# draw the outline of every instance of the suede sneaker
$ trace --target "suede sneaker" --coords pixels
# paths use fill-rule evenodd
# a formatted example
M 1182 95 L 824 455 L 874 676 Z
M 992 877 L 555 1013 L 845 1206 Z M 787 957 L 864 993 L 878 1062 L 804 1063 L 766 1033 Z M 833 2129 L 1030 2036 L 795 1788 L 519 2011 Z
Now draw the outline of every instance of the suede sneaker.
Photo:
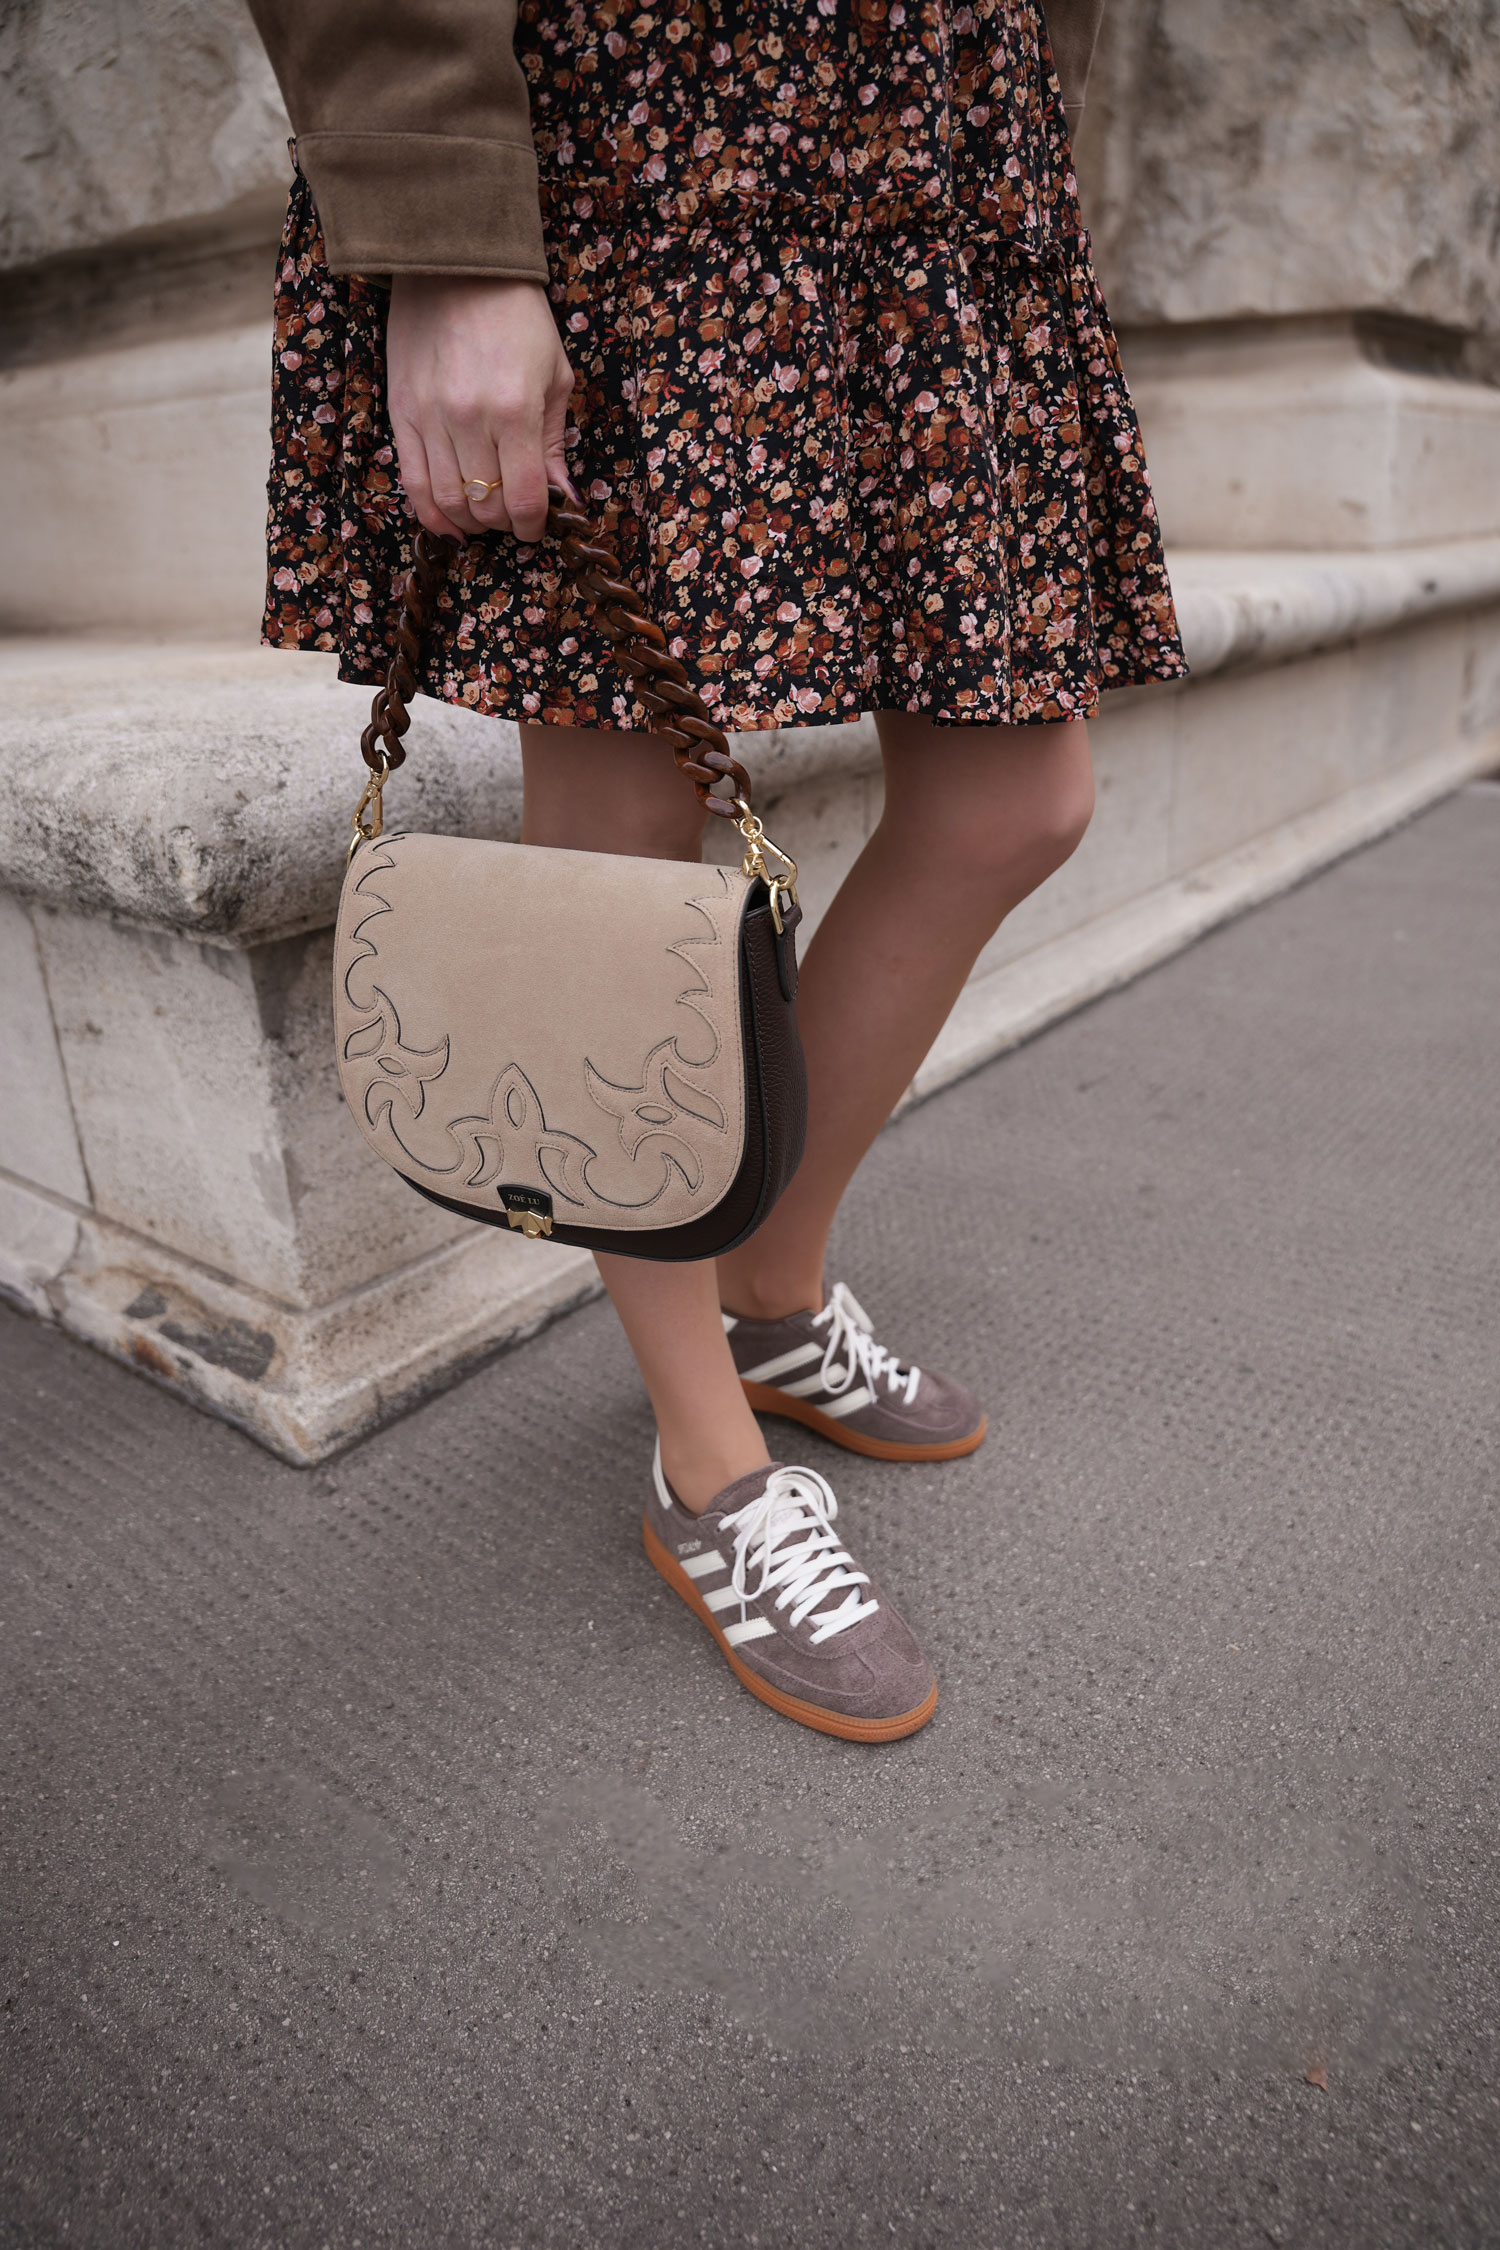
M 986 1437 L 987 1419 L 973 1395 L 953 1378 L 933 1374 L 904 1362 L 874 1339 L 872 1322 L 845 1285 L 839 1281 L 820 1312 L 800 1311 L 774 1321 L 723 1313 L 724 1326 L 747 1399 L 755 1411 L 794 1419 L 843 1447 L 868 1456 L 895 1461 L 941 1461 L 972 1453 Z
M 654 1567 L 709 1629 L 742 1685 L 774 1710 L 820 1732 L 858 1742 L 881 1743 L 913 1734 L 928 1722 L 937 1703 L 937 1682 L 911 1631 L 852 1558 L 831 1527 L 838 1505 L 832 1489 L 818 1473 L 799 1467 L 758 1468 L 728 1485 L 699 1516 L 682 1506 L 664 1476 L 658 1443 L 653 1468 L 655 1495 L 642 1522 L 645 1550 Z

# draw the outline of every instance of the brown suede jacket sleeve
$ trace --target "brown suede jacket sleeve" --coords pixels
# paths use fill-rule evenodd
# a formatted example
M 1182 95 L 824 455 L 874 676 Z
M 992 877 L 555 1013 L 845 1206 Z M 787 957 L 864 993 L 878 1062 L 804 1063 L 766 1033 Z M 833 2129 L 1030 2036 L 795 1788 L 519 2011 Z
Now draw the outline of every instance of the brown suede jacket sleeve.
M 513 52 L 514 0 L 251 0 L 249 6 L 277 76 L 297 138 L 299 161 L 314 192 L 332 270 L 368 274 L 411 272 L 545 280 L 547 276 L 525 79 Z M 1066 108 L 1079 110 L 1105 0 L 1046 0 L 1046 19 Z
M 1086 85 L 1106 0 L 1045 0 L 1045 15 L 1064 106 L 1071 120 L 1083 108 Z
M 316 200 L 331 269 L 364 274 L 415 272 L 546 280 L 526 81 L 513 52 L 514 0 L 248 0 L 277 77 L 297 137 L 298 157 Z

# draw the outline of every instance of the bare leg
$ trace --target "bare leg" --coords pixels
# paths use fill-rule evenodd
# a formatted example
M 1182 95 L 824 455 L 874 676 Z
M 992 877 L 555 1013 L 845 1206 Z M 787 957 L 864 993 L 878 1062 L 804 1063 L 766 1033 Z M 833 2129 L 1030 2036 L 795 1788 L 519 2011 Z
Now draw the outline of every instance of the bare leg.
M 686 1506 L 700 1511 L 727 1483 L 770 1460 L 763 1437 L 740 1387 L 720 1317 L 715 1263 L 669 1264 L 600 1253 L 595 1259 L 642 1374 L 661 1436 L 664 1470 Z M 645 733 L 611 734 L 525 725 L 521 729 L 525 788 L 524 841 L 540 845 L 689 860 L 700 856 L 703 814 L 663 744 Z
M 932 1045 L 978 954 L 1007 914 L 1064 862 L 1081 839 L 1093 808 L 1093 786 L 1086 727 L 1080 722 L 1043 727 L 936 728 L 914 715 L 879 715 L 886 797 L 881 821 L 842 885 L 810 945 L 799 988 L 798 1015 L 809 1075 L 809 1132 L 803 1165 L 767 1221 L 751 1240 L 717 1262 L 722 1303 L 741 1314 L 772 1318 L 822 1305 L 827 1237 L 849 1179 Z

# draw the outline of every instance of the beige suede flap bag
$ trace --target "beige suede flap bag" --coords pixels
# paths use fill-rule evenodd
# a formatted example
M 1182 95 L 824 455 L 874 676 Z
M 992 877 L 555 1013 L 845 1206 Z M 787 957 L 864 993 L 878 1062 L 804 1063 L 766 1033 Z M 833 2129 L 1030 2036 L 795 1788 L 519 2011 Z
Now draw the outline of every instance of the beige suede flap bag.
M 734 818 L 745 846 L 737 867 L 630 857 L 383 830 L 382 788 L 404 753 L 422 634 L 443 578 L 442 548 L 419 533 L 392 664 L 361 745 L 371 774 L 357 812 L 335 936 L 334 1005 L 337 1063 L 344 1100 L 369 1146 L 422 1194 L 452 1211 L 525 1234 L 662 1260 L 713 1257 L 755 1231 L 797 1168 L 805 1129 L 805 1079 L 795 1017 L 795 866 L 767 840 L 750 803 L 750 783 L 606 545 L 567 496 L 554 491 L 547 525 L 642 701 L 707 809 Z

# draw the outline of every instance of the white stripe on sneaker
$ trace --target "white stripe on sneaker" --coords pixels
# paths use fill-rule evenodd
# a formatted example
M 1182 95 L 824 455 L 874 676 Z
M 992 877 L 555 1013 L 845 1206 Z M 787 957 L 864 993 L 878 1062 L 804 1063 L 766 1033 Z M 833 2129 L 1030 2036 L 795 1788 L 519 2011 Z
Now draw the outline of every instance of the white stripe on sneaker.
M 710 1611 L 718 1611 L 738 1603 L 741 1599 L 731 1584 L 703 1595 L 704 1602 Z
M 818 1342 L 808 1342 L 803 1345 L 754 1367 L 743 1371 L 741 1380 L 768 1381 L 799 1366 L 807 1364 L 811 1360 L 824 1358 L 823 1348 Z
M 872 1403 L 872 1393 L 867 1389 L 862 1387 L 842 1398 L 833 1399 L 821 1404 L 818 1410 L 831 1418 L 841 1418 L 854 1412 L 863 1406 Z
M 846 1415 L 872 1402 L 872 1392 L 864 1385 L 854 1391 L 841 1395 L 830 1392 L 821 1374 L 794 1383 L 778 1386 L 786 1396 L 814 1400 L 821 1411 L 833 1417 Z
M 715 1549 L 701 1554 L 678 1558 L 685 1573 L 691 1578 L 696 1580 L 710 1574 L 716 1570 L 723 1570 L 728 1567 L 723 1557 Z
M 760 1617 L 756 1617 L 724 1627 L 724 1640 L 731 1646 L 737 1646 L 747 1641 L 773 1634 L 777 1628 L 769 1621 Z
M 793 1384 L 778 1386 L 786 1396 L 806 1399 L 818 1406 L 821 1411 L 837 1415 L 847 1414 L 873 1401 L 873 1395 L 868 1387 L 861 1387 L 855 1391 L 843 1393 L 832 1390 L 824 1381 L 821 1374 Z

